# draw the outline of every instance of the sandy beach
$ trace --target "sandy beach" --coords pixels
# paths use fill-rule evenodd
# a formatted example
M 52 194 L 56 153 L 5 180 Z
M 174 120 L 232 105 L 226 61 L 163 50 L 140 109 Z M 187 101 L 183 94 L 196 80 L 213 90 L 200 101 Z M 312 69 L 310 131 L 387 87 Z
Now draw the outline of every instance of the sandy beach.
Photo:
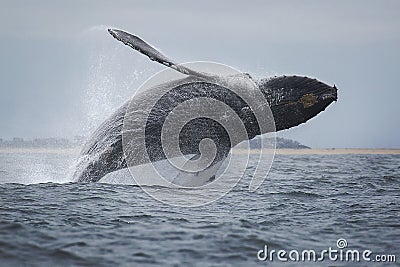
M 282 155 L 327 155 L 350 154 L 358 154 L 356 155 L 363 154 L 400 154 L 400 149 L 385 149 L 381 148 L 377 149 L 365 148 L 333 148 L 331 149 L 276 149 L 275 154 Z M 233 153 L 247 153 L 246 150 L 237 149 L 233 149 Z M 259 150 L 251 150 L 251 154 L 255 154 L 259 153 Z

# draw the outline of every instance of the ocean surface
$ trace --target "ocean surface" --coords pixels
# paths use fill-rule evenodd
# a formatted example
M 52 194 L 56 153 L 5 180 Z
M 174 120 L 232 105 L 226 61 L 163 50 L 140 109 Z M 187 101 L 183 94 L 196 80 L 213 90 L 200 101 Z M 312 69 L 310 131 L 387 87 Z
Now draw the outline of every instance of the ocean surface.
M 150 197 L 138 186 L 122 184 L 104 183 L 80 184 L 71 182 L 72 164 L 77 154 L 60 150 L 56 152 L 13 151 L 0 153 L 0 266 L 240 266 L 399 266 L 400 260 L 400 155 L 276 155 L 268 177 L 257 191 L 251 193 L 248 189 L 250 177 L 244 177 L 230 193 L 209 205 L 193 208 L 169 206 Z M 359 263 L 352 261 L 324 259 L 318 262 L 306 261 L 280 261 L 275 254 L 273 260 L 259 261 L 257 254 L 267 246 L 269 251 L 274 250 L 296 251 L 310 250 L 321 251 L 330 248 L 338 250 L 337 239 L 345 239 L 348 249 L 363 251 L 371 250 L 370 263 L 361 259 Z M 396 262 L 385 263 L 374 261 L 376 255 L 396 255 Z

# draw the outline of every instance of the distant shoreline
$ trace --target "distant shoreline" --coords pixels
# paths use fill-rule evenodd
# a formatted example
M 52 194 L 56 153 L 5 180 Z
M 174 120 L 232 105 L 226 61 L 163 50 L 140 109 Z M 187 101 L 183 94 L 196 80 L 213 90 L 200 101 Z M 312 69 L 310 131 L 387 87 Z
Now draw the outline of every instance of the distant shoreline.
M 329 155 L 352 154 L 366 154 L 364 155 L 373 154 L 400 154 L 400 149 L 391 149 L 379 148 L 375 149 L 367 148 L 343 148 L 321 149 L 288 149 L 277 149 L 275 154 L 280 155 Z M 78 154 L 81 149 L 80 147 L 70 148 L 36 148 L 0 147 L 0 153 L 50 153 Z M 248 150 L 240 149 L 233 149 L 233 154 L 246 154 Z M 251 149 L 250 154 L 258 154 L 260 150 L 256 149 Z
M 31 148 L 27 147 L 0 147 L 0 153 L 50 153 L 58 154 L 57 153 L 71 154 L 75 154 L 80 152 L 81 148 L 76 147 L 74 148 L 47 148 L 35 147 Z
M 356 155 L 363 154 L 400 154 L 400 149 L 384 149 L 380 148 L 376 149 L 366 148 L 343 148 L 321 149 L 289 149 L 283 148 L 285 149 L 276 149 L 275 154 L 280 155 L 329 155 L 352 154 Z M 238 153 L 239 154 L 243 153 L 247 153 L 246 150 L 234 149 L 234 153 Z M 250 154 L 256 154 L 260 151 L 255 149 L 251 150 Z

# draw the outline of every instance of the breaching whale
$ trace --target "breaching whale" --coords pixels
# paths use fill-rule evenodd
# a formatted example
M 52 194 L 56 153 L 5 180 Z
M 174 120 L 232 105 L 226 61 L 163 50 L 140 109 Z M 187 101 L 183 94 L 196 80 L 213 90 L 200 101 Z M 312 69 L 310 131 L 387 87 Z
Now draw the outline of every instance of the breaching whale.
M 208 81 L 214 79 L 213 75 L 194 70 L 189 67 L 176 63 L 138 37 L 123 31 L 109 28 L 109 33 L 118 40 L 147 56 L 153 60 L 188 76 L 180 82 L 173 81 L 169 84 L 170 90 L 158 100 L 146 122 L 146 149 L 151 162 L 159 161 L 167 158 L 162 148 L 161 141 L 161 131 L 167 115 L 177 106 L 188 100 L 200 97 L 212 98 L 225 103 L 233 109 L 243 122 L 247 133 L 246 139 L 251 139 L 266 132 L 262 132 L 253 113 L 248 109 L 245 101 L 223 86 L 219 86 Z M 301 76 L 278 76 L 257 80 L 244 73 L 250 78 L 262 93 L 264 102 L 268 105 L 272 113 L 275 124 L 274 130 L 279 131 L 299 125 L 309 120 L 325 109 L 333 102 L 337 100 L 337 89 L 335 85 L 331 86 L 315 79 Z M 123 134 L 124 120 L 128 116 L 136 116 L 128 109 L 130 102 L 129 100 L 97 128 L 89 139 L 82 150 L 78 160 L 75 178 L 78 182 L 97 182 L 108 173 L 128 167 L 123 146 Z M 183 155 L 199 155 L 199 143 L 206 138 L 211 139 L 216 145 L 217 151 L 213 165 L 224 160 L 231 148 L 238 143 L 232 143 L 226 130 L 214 120 L 200 117 L 191 121 L 181 129 L 179 136 L 179 146 Z M 139 110 L 141 104 L 152 99 L 157 87 L 144 92 L 139 96 L 141 101 L 137 103 Z M 148 163 L 138 159 L 135 164 Z M 136 155 L 140 155 L 141 151 L 135 151 Z M 210 174 L 210 179 L 214 175 Z

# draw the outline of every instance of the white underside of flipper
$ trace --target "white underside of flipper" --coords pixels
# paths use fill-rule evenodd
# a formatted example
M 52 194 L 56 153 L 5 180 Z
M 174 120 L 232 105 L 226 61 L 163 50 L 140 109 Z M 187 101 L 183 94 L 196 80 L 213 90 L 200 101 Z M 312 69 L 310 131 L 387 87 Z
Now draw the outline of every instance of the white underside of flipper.
M 221 161 L 219 161 L 213 165 L 212 165 L 201 171 L 195 172 L 193 172 L 179 171 L 174 179 L 173 179 L 172 183 L 175 185 L 186 187 L 198 187 L 206 184 L 214 180 L 217 172 L 224 160 L 223 158 Z
M 186 187 L 190 188 L 202 186 L 210 182 L 214 179 L 217 172 L 225 159 L 222 160 L 211 166 L 203 170 L 196 172 L 191 172 L 183 171 L 175 167 L 167 160 L 162 160 L 148 164 L 144 164 L 137 166 L 130 167 L 128 173 L 127 169 L 117 171 L 109 174 L 100 180 L 99 182 L 115 184 L 130 184 L 144 186 L 153 186 L 176 187 Z M 195 158 L 195 155 L 190 155 L 190 158 Z M 184 165 L 183 169 L 185 169 Z

